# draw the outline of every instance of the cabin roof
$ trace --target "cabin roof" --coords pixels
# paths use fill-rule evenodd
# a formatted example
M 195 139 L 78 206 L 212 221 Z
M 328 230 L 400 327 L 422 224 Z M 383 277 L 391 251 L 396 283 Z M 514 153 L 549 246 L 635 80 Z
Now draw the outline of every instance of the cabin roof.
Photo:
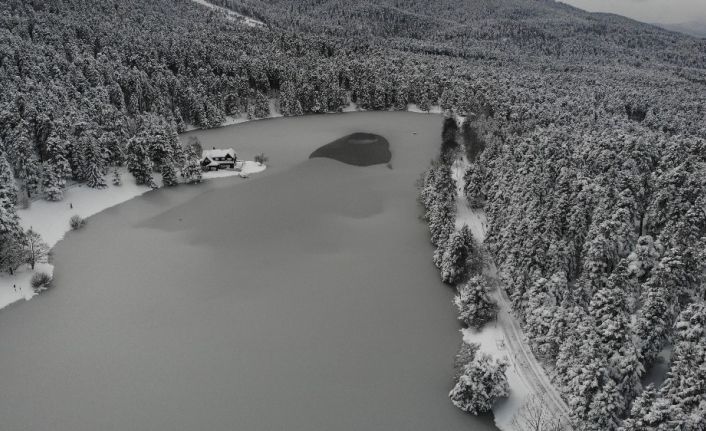
M 227 149 L 220 149 L 204 150 L 202 154 L 203 158 L 208 158 L 212 160 L 217 157 L 224 157 L 229 154 L 232 158 L 236 158 L 236 152 L 231 148 Z

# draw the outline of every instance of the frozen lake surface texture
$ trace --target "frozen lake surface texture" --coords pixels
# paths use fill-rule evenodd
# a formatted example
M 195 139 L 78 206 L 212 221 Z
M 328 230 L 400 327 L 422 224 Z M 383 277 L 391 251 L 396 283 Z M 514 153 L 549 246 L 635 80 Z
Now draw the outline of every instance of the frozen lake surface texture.
M 70 233 L 55 247 L 55 288 L 31 301 L 13 304 L 0 313 L 0 429 L 16 431 L 253 431 L 494 430 L 491 417 L 474 417 L 454 408 L 446 396 L 452 386 L 453 359 L 461 340 L 450 288 L 443 286 L 432 262 L 427 228 L 419 219 L 415 182 L 439 148 L 441 116 L 390 112 L 312 116 L 257 121 L 230 127 L 187 133 L 199 137 L 204 147 L 232 147 L 247 159 L 262 151 L 270 157 L 269 169 L 253 179 L 225 178 L 199 185 L 151 192 L 91 217 L 85 230 Z M 361 168 L 327 158 L 307 158 L 321 146 L 357 132 L 377 134 L 389 141 L 391 162 Z

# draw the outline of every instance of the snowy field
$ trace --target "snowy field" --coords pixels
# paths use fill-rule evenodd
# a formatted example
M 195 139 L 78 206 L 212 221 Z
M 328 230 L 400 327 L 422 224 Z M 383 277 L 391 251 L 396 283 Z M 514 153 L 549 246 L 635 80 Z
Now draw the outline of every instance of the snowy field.
M 40 234 L 45 242 L 52 248 L 70 230 L 69 223 L 70 218 L 75 215 L 87 218 L 106 209 L 124 202 L 150 191 L 151 187 L 136 185 L 132 176 L 124 168 L 120 172 L 122 182 L 122 186 L 113 186 L 111 177 L 106 178 L 107 188 L 100 190 L 80 184 L 66 188 L 63 201 L 53 202 L 42 200 L 33 201 L 29 209 L 17 209 L 21 225 L 25 230 L 31 228 Z M 49 263 L 39 263 L 33 272 L 28 265 L 23 265 L 11 276 L 5 273 L 0 274 L 0 309 L 21 299 L 30 300 L 35 294 L 30 284 L 31 276 L 37 272 L 53 273 L 53 266 Z M 246 176 L 266 170 L 266 166 L 252 161 L 245 161 L 241 172 L 230 170 L 222 170 L 203 173 L 203 180 L 235 176 Z M 155 183 L 161 184 L 161 175 L 154 174 Z
M 490 261 L 484 270 L 484 274 L 495 287 L 491 295 L 498 305 L 497 319 L 478 330 L 469 327 L 462 330 L 464 342 L 480 344 L 480 351 L 488 354 L 497 359 L 505 360 L 509 364 L 506 374 L 510 388 L 510 396 L 497 402 L 493 407 L 496 426 L 504 431 L 525 431 L 517 422 L 519 413 L 527 405 L 538 406 L 559 417 L 567 413 L 568 409 L 542 367 L 535 358 L 526 342 L 521 329 L 515 319 L 507 296 L 503 290 L 494 264 Z M 464 174 L 469 164 L 465 156 L 455 162 L 452 168 L 452 173 L 457 185 L 457 213 L 456 226 L 458 230 L 464 225 L 468 225 L 478 243 L 484 243 L 487 230 L 487 221 L 484 211 L 471 209 L 463 191 L 465 186 Z M 535 400 L 542 400 L 539 404 Z

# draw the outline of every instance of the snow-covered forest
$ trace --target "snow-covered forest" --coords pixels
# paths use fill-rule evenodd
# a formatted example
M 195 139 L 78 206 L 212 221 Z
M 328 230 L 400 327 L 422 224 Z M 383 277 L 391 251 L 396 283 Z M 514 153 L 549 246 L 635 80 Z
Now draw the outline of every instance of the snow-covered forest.
M 210 2 L 265 23 L 256 26 L 190 0 L 6 0 L 0 4 L 0 271 L 9 272 L 27 260 L 30 235 L 20 227 L 15 210 L 33 199 L 61 200 L 68 182 L 102 189 L 116 168 L 126 166 L 138 184 L 152 185 L 152 173 L 160 174 L 165 185 L 176 184 L 178 175 L 196 175 L 194 148 L 184 148 L 176 135 L 188 126 L 216 127 L 232 116 L 268 117 L 272 99 L 283 116 L 341 111 L 351 103 L 368 110 L 405 110 L 411 103 L 426 111 L 435 105 L 468 119 L 459 132 L 468 149 L 467 200 L 488 215 L 489 232 L 484 246 L 495 261 L 536 356 L 542 358 L 571 409 L 576 430 L 702 430 L 706 428 L 706 338 L 704 328 L 706 221 L 706 42 L 612 15 L 593 15 L 550 0 L 482 0 L 471 2 L 416 0 L 349 1 L 339 0 L 215 0 Z M 469 239 L 453 231 L 454 189 L 436 196 L 427 219 L 435 221 L 431 238 L 437 246 L 453 236 L 455 250 L 435 256 L 446 281 L 456 283 L 471 275 L 452 263 L 465 260 Z M 663 385 L 643 388 L 642 379 L 662 350 L 672 351 L 670 370 Z M 441 157 L 437 174 L 450 176 Z M 482 295 L 482 291 L 467 291 L 466 297 Z M 481 357 L 476 362 L 499 369 Z

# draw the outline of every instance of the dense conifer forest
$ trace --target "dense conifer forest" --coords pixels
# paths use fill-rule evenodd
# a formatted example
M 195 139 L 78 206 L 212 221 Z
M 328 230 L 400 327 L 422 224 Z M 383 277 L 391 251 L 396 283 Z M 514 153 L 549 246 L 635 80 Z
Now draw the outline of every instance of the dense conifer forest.
M 140 184 L 152 184 L 152 173 L 161 172 L 165 185 L 176 184 L 178 174 L 194 176 L 196 152 L 182 148 L 177 135 L 189 125 L 215 128 L 229 116 L 268 117 L 273 103 L 284 116 L 338 111 L 352 103 L 366 110 L 405 110 L 410 103 L 428 111 L 433 105 L 466 118 L 460 133 L 468 146 L 467 197 L 474 207 L 485 210 L 490 230 L 484 246 L 496 262 L 535 353 L 545 361 L 572 412 L 576 430 L 706 430 L 706 284 L 706 41 L 610 15 L 592 14 L 549 0 L 384 0 L 377 2 L 332 0 L 215 0 L 211 2 L 263 22 L 256 26 L 190 0 L 7 0 L 0 5 L 0 270 L 10 272 L 22 262 L 28 235 L 19 225 L 15 208 L 37 198 L 60 200 L 69 181 L 101 189 L 113 167 L 126 166 Z M 454 205 L 452 180 L 442 157 L 434 171 L 441 189 L 426 205 L 434 244 L 440 247 L 451 236 Z M 641 379 L 663 349 L 673 349 L 668 377 L 660 387 L 642 387 Z M 467 275 L 447 265 L 444 277 L 454 281 Z

